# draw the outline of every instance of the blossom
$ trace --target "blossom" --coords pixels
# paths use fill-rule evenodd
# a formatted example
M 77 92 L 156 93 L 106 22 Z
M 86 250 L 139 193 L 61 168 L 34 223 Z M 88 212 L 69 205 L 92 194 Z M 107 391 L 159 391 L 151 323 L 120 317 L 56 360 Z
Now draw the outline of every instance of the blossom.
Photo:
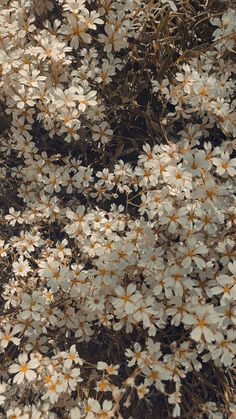
M 180 324 L 184 319 L 185 314 L 187 313 L 187 309 L 186 304 L 181 297 L 177 295 L 172 298 L 171 298 L 169 306 L 166 311 L 166 313 L 172 317 L 171 321 L 171 325 L 172 324 L 176 326 L 179 326 Z
M 212 100 L 210 103 L 210 107 L 215 114 L 223 119 L 227 117 L 230 110 L 230 105 L 224 101 L 224 98 L 217 98 L 217 100 L 216 101 Z
M 217 285 L 211 288 L 211 292 L 213 295 L 217 295 L 221 294 L 221 301 L 228 300 L 235 300 L 236 296 L 236 281 L 231 277 L 230 276 L 221 274 L 216 278 L 217 284 Z
M 195 310 L 195 314 L 185 314 L 184 319 L 183 317 L 183 322 L 188 325 L 192 325 L 191 338 L 198 342 L 202 340 L 203 336 L 207 342 L 211 342 L 215 340 L 214 327 L 216 323 L 218 318 L 217 313 L 213 310 L 213 306 L 206 304 L 202 306 L 197 306 Z
M 4 257 L 7 256 L 7 251 L 9 247 L 9 243 L 4 244 L 4 240 L 0 240 L 0 257 Z
M 232 261 L 234 262 L 229 262 L 228 264 L 228 268 L 231 273 L 233 276 L 234 284 L 236 281 L 236 261 Z
M 179 403 L 180 405 L 182 395 L 180 391 L 179 392 L 178 390 L 173 393 L 171 393 L 168 397 L 168 402 L 171 404 L 175 404 L 175 407 L 173 411 L 173 417 L 181 416 L 180 415 L 180 408 Z
M 186 221 L 185 215 L 187 214 L 187 209 L 185 208 L 181 208 L 177 209 L 169 203 L 166 203 L 164 207 L 164 214 L 160 217 L 158 221 L 160 225 L 162 225 L 169 224 L 168 231 L 172 234 L 176 233 L 177 230 L 179 225 L 185 225 Z
M 227 332 L 227 336 L 224 336 L 224 334 L 220 332 L 216 334 L 216 337 L 215 344 L 209 346 L 209 347 L 211 354 L 211 359 L 216 360 L 220 359 L 222 363 L 225 367 L 227 367 L 231 366 L 234 358 L 236 354 L 236 333 L 234 330 L 230 330 L 228 331 Z
M 146 357 L 147 357 L 147 352 L 141 350 L 141 345 L 137 342 L 135 342 L 133 352 L 130 348 L 126 349 L 125 354 L 127 358 L 131 358 L 129 362 L 128 363 L 129 368 L 137 363 L 140 367 L 144 366 Z
M 180 247 L 179 250 L 183 257 L 182 263 L 185 270 L 191 266 L 193 260 L 199 268 L 203 268 L 206 264 L 204 260 L 201 256 L 201 255 L 205 255 L 208 253 L 208 249 L 206 245 L 205 244 L 197 243 L 194 238 L 188 238 L 186 241 L 186 246 Z
M 11 409 L 11 408 L 7 410 L 7 415 L 6 417 L 11 419 L 13 418 L 20 419 L 22 418 L 22 409 L 17 407 L 13 409 Z M 24 414 L 23 418 L 25 418 L 25 416 Z M 27 419 L 28 419 L 28 416 L 26 416 Z
M 114 25 L 108 23 L 106 24 L 105 25 L 105 35 L 103 34 L 99 34 L 99 41 L 103 43 L 104 45 L 104 49 L 107 53 L 111 53 L 114 49 L 114 51 L 119 51 L 123 48 L 127 47 L 128 45 L 126 34 L 127 32 L 125 27 L 123 25 L 120 29 L 116 29 Z
M 73 15 L 76 16 L 80 13 L 85 10 L 85 0 L 79 0 L 75 1 L 72 1 L 62 4 L 63 10 L 68 11 Z
M 63 370 L 61 379 L 62 381 L 62 385 L 64 386 L 64 390 L 71 389 L 69 390 L 74 391 L 76 388 L 77 383 L 82 381 L 82 379 L 80 376 L 81 372 L 79 368 L 75 368 L 69 369 L 64 367 Z
M 24 70 L 26 69 L 22 69 L 18 72 L 21 76 L 20 83 L 33 88 L 39 87 L 39 83 L 44 81 L 46 80 L 46 76 L 40 75 L 40 71 L 32 67 L 31 72 Z
M 78 90 L 76 87 L 72 86 L 70 88 L 63 91 L 62 89 L 58 88 L 51 90 L 51 95 L 54 102 L 55 100 L 55 106 L 59 108 L 64 106 L 71 107 L 75 107 L 78 100 L 79 99 Z
M 230 159 L 230 156 L 228 152 L 224 152 L 226 153 L 222 153 L 221 158 L 216 158 L 218 157 L 213 158 L 213 163 L 216 167 L 216 171 L 220 176 L 224 175 L 235 176 L 236 174 L 236 158 Z
M 24 108 L 26 106 L 34 106 L 35 102 L 34 97 L 33 90 L 29 88 L 30 89 L 26 89 L 23 85 L 19 90 L 17 95 L 13 95 L 13 98 L 16 103 L 16 106 L 20 109 Z
M 176 73 L 175 78 L 182 83 L 183 87 L 183 91 L 188 94 L 191 93 L 192 87 L 193 84 L 196 79 L 196 72 L 192 70 L 190 66 L 188 64 L 184 64 L 182 68 L 184 70 L 184 74 L 179 72 L 180 73 Z
M 97 381 L 95 389 L 98 392 L 106 392 L 111 391 L 111 386 L 109 382 L 106 378 L 102 378 L 102 379 Z
M 103 20 L 100 17 L 99 13 L 98 13 L 94 10 L 90 12 L 85 8 L 83 11 L 83 14 L 80 15 L 79 20 L 82 22 L 86 23 L 87 27 L 90 29 L 96 30 L 96 25 L 98 25 L 103 24 Z
M 148 383 L 146 382 L 142 384 L 140 384 L 137 386 L 136 387 L 137 394 L 139 399 L 143 399 L 145 396 L 145 395 L 149 393 Z
M 4 330 L 2 331 L 0 331 L 0 343 L 1 347 L 5 349 L 11 341 L 12 342 L 18 346 L 20 342 L 20 338 L 18 337 L 13 336 L 17 334 L 18 334 L 22 327 L 16 326 L 15 325 L 11 331 L 11 325 L 7 324 L 8 325 L 4 326 Z
M 83 365 L 83 361 L 82 360 L 79 356 L 77 351 L 76 350 L 76 346 L 74 345 L 72 345 L 69 352 L 63 351 L 61 353 L 62 358 L 63 356 L 64 362 L 64 367 L 68 369 L 71 368 L 73 363 L 81 365 Z
M 99 417 L 106 418 L 113 417 L 114 414 L 112 409 L 113 407 L 112 402 L 108 400 L 105 399 L 102 404 L 102 407 L 98 401 L 93 399 L 94 400 L 90 400 L 90 406 L 91 410 L 95 415 Z M 87 418 L 90 419 L 94 418 L 94 416 L 88 413 Z
M 106 362 L 100 361 L 97 364 L 97 370 L 107 371 L 105 372 L 109 375 L 118 375 L 118 373 L 119 365 L 111 365 L 113 364 L 108 365 Z
M 181 190 L 185 189 L 187 190 L 191 190 L 192 188 L 192 175 L 193 175 L 192 171 L 186 170 L 184 166 L 181 163 L 176 166 L 169 166 L 163 174 L 163 178 L 167 183 L 173 187 L 176 187 L 176 189 Z
M 18 355 L 18 359 L 19 363 L 17 364 L 15 363 L 11 365 L 10 364 L 9 371 L 11 374 L 15 374 L 13 380 L 13 382 L 17 384 L 21 384 L 24 380 L 25 379 L 29 381 L 32 381 L 36 379 L 37 375 L 37 373 L 33 370 L 37 368 L 38 368 L 40 364 L 37 358 L 31 357 L 29 361 L 28 362 L 28 357 L 26 353 L 25 353 Z
M 97 141 L 101 141 L 101 143 L 105 144 L 110 140 L 113 133 L 113 132 L 109 127 L 108 123 L 104 121 L 103 121 L 100 126 L 96 125 L 93 126 L 92 131 L 92 135 L 94 140 Z
M 21 216 L 21 212 L 19 211 L 15 211 L 15 210 L 12 206 L 9 210 L 9 215 L 8 213 L 5 217 L 5 219 L 10 222 L 8 223 L 13 226 L 17 223 L 22 224 L 24 220 L 23 219 Z
M 91 35 L 87 33 L 88 27 L 88 25 L 84 22 L 78 20 L 77 17 L 71 14 L 67 16 L 68 23 L 64 25 L 62 25 L 61 33 L 65 34 L 66 35 L 70 38 L 70 47 L 74 49 L 78 49 L 79 48 L 79 44 L 81 40 L 85 43 L 90 43 L 92 39 Z
M 31 270 L 31 268 L 27 259 L 24 259 L 22 255 L 21 255 L 18 261 L 13 262 L 12 267 L 13 265 L 13 271 L 15 274 L 15 275 L 23 277 L 27 276 L 28 274 Z
M 113 298 L 112 303 L 116 309 L 120 309 L 124 310 L 126 314 L 129 314 L 134 312 L 136 303 L 139 299 L 140 295 L 135 292 L 136 288 L 135 284 L 129 284 L 126 290 L 121 286 L 116 287 L 115 290 L 117 297 Z
M 224 329 L 228 327 L 229 325 L 236 324 L 236 309 L 233 305 L 233 302 L 227 299 L 224 299 L 221 305 L 216 307 L 215 310 L 219 317 L 218 322 L 220 328 Z
M 37 291 L 33 291 L 32 295 L 27 294 L 23 293 L 21 297 L 22 317 L 25 319 L 32 318 L 36 320 L 39 320 L 44 310 L 45 298 L 41 293 Z
M 51 403 L 53 403 L 57 402 L 58 399 L 61 392 L 62 393 L 64 391 L 65 387 L 64 383 L 56 376 L 51 380 L 49 382 L 46 386 L 46 390 L 42 397 L 42 401 L 43 400 L 49 399 Z
M 210 165 L 209 161 L 207 160 L 205 156 L 205 152 L 203 150 L 199 150 L 196 152 L 186 153 L 184 156 L 184 162 L 183 166 L 186 171 L 191 173 L 194 176 L 199 176 L 203 173 L 209 169 Z
M 97 93 L 95 90 L 91 90 L 86 93 L 84 92 L 82 88 L 81 87 L 78 91 L 78 103 L 79 101 L 78 110 L 84 112 L 88 106 L 96 106 L 97 104 L 97 102 L 96 97 Z
M 223 241 L 225 242 L 219 242 L 217 249 L 222 255 L 220 259 L 221 264 L 224 265 L 229 264 L 227 263 L 235 257 L 236 257 L 236 249 L 234 248 L 235 242 L 229 238 L 227 238 Z
M 153 309 L 154 303 L 154 298 L 150 296 L 150 297 L 145 298 L 143 302 L 141 299 L 136 302 L 136 309 L 134 313 L 133 314 L 134 319 L 138 322 L 142 321 L 144 329 L 151 326 L 150 318 L 155 314 L 155 310 Z

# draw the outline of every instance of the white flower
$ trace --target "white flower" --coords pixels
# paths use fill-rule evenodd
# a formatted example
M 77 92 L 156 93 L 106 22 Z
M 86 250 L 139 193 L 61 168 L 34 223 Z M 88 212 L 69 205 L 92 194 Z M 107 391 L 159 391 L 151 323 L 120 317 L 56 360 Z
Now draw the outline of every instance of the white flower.
M 224 175 L 235 176 L 236 174 L 236 158 L 230 159 L 230 156 L 228 152 L 224 152 L 226 153 L 222 153 L 221 158 L 214 158 L 212 159 L 213 163 L 216 167 L 216 174 L 217 172 L 220 176 Z
M 16 276 L 26 277 L 31 270 L 31 268 L 28 261 L 29 260 L 23 259 L 23 256 L 20 256 L 19 261 L 13 262 L 12 267 L 13 265 L 13 272 L 14 272 Z
M 75 16 L 80 15 L 78 14 L 82 13 L 80 12 L 85 10 L 85 0 L 72 0 L 65 2 L 61 1 L 63 9 L 63 10 L 68 11 L 74 15 Z
M 123 309 L 127 315 L 134 312 L 136 307 L 135 306 L 136 302 L 139 300 L 140 296 L 139 294 L 135 293 L 136 289 L 136 285 L 131 283 L 132 284 L 129 284 L 126 290 L 121 286 L 119 286 L 115 288 L 115 292 L 118 297 L 116 297 L 112 299 L 112 303 L 116 309 Z
M 111 53 L 113 49 L 115 51 L 119 51 L 123 48 L 124 48 L 128 47 L 128 43 L 126 35 L 126 30 L 124 26 L 123 26 L 117 30 L 117 29 L 114 24 L 110 24 L 106 23 L 104 28 L 105 30 L 106 35 L 102 34 L 99 34 L 98 40 L 104 44 L 104 49 L 107 53 Z
M 108 400 L 104 400 L 101 407 L 100 403 L 96 400 L 92 400 L 94 401 L 90 404 L 92 412 L 95 413 L 96 417 L 106 418 L 106 419 L 114 417 L 114 413 L 112 410 L 112 406 L 113 408 L 112 402 Z M 89 417 L 91 416 L 87 415 L 87 419 L 91 418 Z M 92 419 L 92 416 L 91 417 Z
M 19 211 L 15 211 L 13 207 L 12 206 L 9 210 L 9 214 L 5 216 L 5 219 L 9 221 L 9 224 L 13 226 L 17 223 L 22 224 L 24 220 L 23 219 L 21 216 L 21 212 Z
M 230 110 L 230 105 L 224 101 L 224 98 L 220 97 L 220 98 L 218 97 L 216 101 L 212 100 L 210 103 L 210 109 L 219 117 L 223 118 L 227 117 L 228 114 Z
M 183 188 L 190 190 L 192 189 L 192 171 L 186 170 L 186 168 L 181 163 L 176 166 L 168 166 L 163 174 L 163 179 L 170 185 L 174 188 L 178 189 L 179 190 L 183 190 Z
M 184 225 L 186 224 L 187 220 L 185 216 L 188 212 L 186 208 L 180 208 L 178 209 L 174 207 L 171 203 L 166 203 L 164 206 L 164 214 L 159 218 L 158 223 L 161 225 L 169 224 L 168 229 L 168 230 L 171 234 L 175 234 L 179 226 Z
M 14 337 L 14 335 L 19 333 L 22 329 L 20 326 L 14 326 L 12 330 L 10 329 L 12 328 L 10 324 L 6 324 L 8 325 L 4 326 L 4 331 L 0 331 L 0 343 L 1 347 L 5 349 L 8 346 L 9 342 L 13 342 L 15 345 L 19 345 L 20 341 L 20 338 L 16 337 Z
M 22 409 L 21 409 L 17 407 L 13 409 L 8 409 L 6 413 L 6 417 L 10 419 L 29 419 L 29 417 L 26 413 L 26 415 L 22 414 Z
M 95 90 L 91 90 L 85 94 L 82 88 L 79 89 L 78 100 L 79 104 L 78 109 L 83 112 L 85 112 L 86 108 L 89 106 L 96 106 L 97 104 L 97 102 L 96 97 L 97 93 Z
M 65 386 L 63 382 L 56 376 L 51 380 L 50 380 L 49 384 L 46 385 L 46 391 L 44 395 L 42 396 L 42 400 L 44 400 L 49 399 L 52 404 L 56 403 L 59 397 L 60 393 L 64 392 L 65 388 Z
M 148 394 L 150 390 L 149 391 L 148 383 L 146 382 L 144 383 L 139 385 L 135 387 L 137 392 L 138 397 L 139 399 L 143 399 L 144 398 L 146 394 Z
M 40 364 L 37 358 L 33 358 L 32 356 L 28 362 L 28 357 L 26 353 L 22 353 L 18 357 L 19 364 L 14 364 L 10 365 L 9 370 L 10 374 L 16 374 L 13 379 L 13 383 L 20 384 L 26 379 L 29 381 L 32 381 L 36 379 L 37 375 L 38 374 L 34 371 Z
M 196 306 L 194 314 L 185 314 L 183 318 L 183 323 L 190 325 L 194 325 L 191 334 L 191 338 L 198 342 L 202 341 L 203 336 L 205 338 L 206 342 L 210 342 L 214 341 L 216 337 L 214 331 L 214 326 L 217 322 L 218 317 L 216 312 L 213 309 L 213 305 L 206 305 L 200 306 Z
M 92 136 L 95 141 L 101 141 L 101 143 L 105 144 L 110 140 L 113 133 L 113 132 L 109 127 L 108 123 L 104 121 L 103 121 L 100 126 L 98 125 L 94 125 L 92 129 Z
M 193 83 L 196 79 L 196 72 L 192 70 L 192 69 L 188 64 L 184 64 L 183 66 L 184 74 L 179 72 L 176 73 L 176 76 L 175 76 L 178 81 L 180 81 L 183 87 L 183 91 L 187 94 L 188 94 L 191 92 Z
M 73 363 L 81 365 L 83 365 L 83 361 L 82 360 L 79 356 L 77 350 L 76 352 L 76 347 L 77 346 L 73 345 L 70 347 L 70 351 L 68 352 L 65 351 L 61 352 L 61 356 L 63 357 L 64 361 L 64 367 L 67 368 L 71 368 Z
M 101 370 L 106 371 L 107 374 L 110 375 L 118 375 L 118 373 L 119 365 L 111 365 L 113 364 L 108 365 L 106 362 L 100 361 L 97 364 L 97 370 Z
M 58 88 L 49 90 L 51 96 L 56 107 L 58 108 L 62 107 L 66 105 L 68 107 L 75 107 L 79 98 L 78 91 L 78 90 L 75 86 L 71 86 L 70 88 L 63 91 L 62 89 Z
M 0 257 L 4 257 L 7 256 L 7 251 L 10 245 L 8 244 L 10 243 L 4 244 L 4 240 L 0 240 Z
M 222 332 L 221 334 L 220 332 L 216 334 L 216 340 L 214 345 L 210 345 L 209 347 L 211 354 L 211 358 L 214 360 L 220 359 L 222 363 L 225 367 L 227 367 L 231 366 L 236 354 L 236 333 L 234 330 L 230 330 L 228 331 L 227 332 L 227 337 L 225 337 Z
M 101 15 L 94 10 L 90 12 L 85 8 L 83 11 L 83 14 L 80 15 L 79 18 L 80 21 L 85 23 L 89 29 L 97 30 L 96 29 L 96 25 L 98 25 L 103 24 L 103 20 L 99 17 Z
M 230 276 L 221 274 L 216 279 L 217 281 L 217 285 L 211 288 L 211 292 L 213 295 L 217 295 L 222 294 L 221 297 L 221 303 L 225 303 L 225 300 L 230 300 L 235 301 L 236 297 L 236 281 L 231 277 Z
M 32 295 L 27 294 L 23 293 L 21 297 L 21 304 L 20 304 L 23 310 L 22 313 L 22 317 L 25 319 L 32 318 L 36 320 L 40 320 L 41 317 L 44 310 L 44 306 L 46 301 L 45 297 L 39 292 L 37 291 L 33 291 Z
M 195 262 L 198 267 L 200 269 L 206 266 L 206 263 L 204 259 L 199 256 L 201 255 L 205 255 L 208 253 L 208 249 L 206 245 L 195 242 L 197 241 L 192 237 L 193 238 L 188 238 L 186 241 L 186 246 L 179 248 L 180 253 L 183 255 L 183 259 L 182 264 L 184 269 L 191 267 L 192 262 Z
M 64 367 L 62 373 L 62 378 L 61 376 L 62 384 L 63 386 L 64 384 L 64 389 L 65 391 L 68 390 L 74 391 L 76 388 L 77 383 L 82 381 L 82 379 L 80 376 L 81 372 L 79 368 L 76 368 L 70 369 Z
M 151 296 L 141 300 L 141 299 L 136 302 L 136 308 L 134 314 L 133 312 L 133 316 L 136 322 L 138 322 L 142 321 L 144 329 L 150 327 L 151 323 L 150 318 L 155 314 L 155 310 L 153 310 L 154 301 L 155 301 L 153 297 Z
M 141 346 L 140 344 L 136 342 L 134 345 L 134 349 L 133 351 L 130 349 L 126 349 L 125 354 L 127 358 L 131 358 L 132 359 L 128 362 L 128 366 L 130 367 L 133 366 L 137 363 L 139 367 L 141 367 L 145 365 L 145 360 L 147 356 L 147 352 L 145 351 L 141 351 Z
M 178 391 L 174 391 L 176 392 L 172 393 L 168 396 L 168 400 L 170 404 L 179 404 L 181 401 L 181 396 L 182 396 L 180 392 Z
M 82 40 L 83 43 L 90 43 L 92 39 L 91 35 L 87 33 L 88 27 L 86 23 L 84 22 L 79 21 L 76 16 L 75 16 L 71 14 L 67 16 L 68 23 L 66 25 L 62 25 L 61 32 L 62 34 L 67 35 L 70 39 L 70 47 L 74 49 L 78 49 L 79 48 L 79 44 Z
M 187 173 L 191 173 L 194 176 L 199 176 L 203 173 L 209 169 L 210 165 L 209 161 L 206 160 L 206 156 L 204 151 L 200 150 L 196 151 L 195 150 L 193 151 L 185 154 L 184 157 L 184 162 L 183 166 Z

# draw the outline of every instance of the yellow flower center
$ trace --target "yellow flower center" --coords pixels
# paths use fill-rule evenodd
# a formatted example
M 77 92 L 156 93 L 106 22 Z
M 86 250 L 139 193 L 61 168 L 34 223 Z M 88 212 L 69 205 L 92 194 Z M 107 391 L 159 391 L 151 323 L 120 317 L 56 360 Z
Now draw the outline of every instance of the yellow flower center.
M 27 364 L 22 364 L 20 368 L 21 372 L 26 373 L 27 372 L 29 368 L 28 368 Z
M 202 327 L 201 328 L 205 326 L 206 323 L 204 319 L 199 319 L 198 322 L 198 326 Z

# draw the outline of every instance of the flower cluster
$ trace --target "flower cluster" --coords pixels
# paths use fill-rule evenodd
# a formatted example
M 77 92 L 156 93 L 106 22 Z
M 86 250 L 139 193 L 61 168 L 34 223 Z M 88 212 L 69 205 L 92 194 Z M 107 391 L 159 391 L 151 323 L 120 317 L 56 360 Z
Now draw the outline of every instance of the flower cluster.
M 2 0 L 0 7 L 0 73 L 1 111 L 4 117 L 0 146 L 1 206 L 0 262 L 1 266 L 0 353 L 1 362 L 0 415 L 7 418 L 38 419 L 64 417 L 79 419 L 144 417 L 142 403 L 153 400 L 165 401 L 162 417 L 185 417 L 181 408 L 189 385 L 207 372 L 218 371 L 232 383 L 236 364 L 236 202 L 235 194 L 236 158 L 235 66 L 232 61 L 235 50 L 236 12 L 231 7 L 224 12 L 203 15 L 212 37 L 207 49 L 198 51 L 198 56 L 188 56 L 181 46 L 171 73 L 163 65 L 158 68 L 152 63 L 143 74 L 139 61 L 145 60 L 139 49 L 151 33 L 151 24 L 156 27 L 156 36 L 170 24 L 170 43 L 175 35 L 174 25 L 184 8 L 181 1 L 160 0 L 156 2 L 136 0 L 52 0 Z M 139 77 L 155 105 L 151 111 L 149 102 L 145 113 L 126 76 L 130 72 Z M 194 410 L 195 417 L 224 418 L 222 411 L 226 391 L 220 402 L 206 400 Z M 127 133 L 132 120 L 125 119 L 129 111 L 134 113 L 134 125 L 146 123 L 144 131 L 130 138 Z M 227 392 L 227 415 L 236 409 L 235 397 Z M 159 49 L 153 40 L 154 52 Z M 151 60 L 154 54 L 147 50 Z

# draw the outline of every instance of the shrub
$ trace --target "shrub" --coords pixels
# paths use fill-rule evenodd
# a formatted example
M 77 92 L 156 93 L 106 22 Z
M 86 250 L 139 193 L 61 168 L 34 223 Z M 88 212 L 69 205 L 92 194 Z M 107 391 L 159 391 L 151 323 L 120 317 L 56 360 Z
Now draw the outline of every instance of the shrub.
M 163 418 L 172 417 L 219 418 L 234 417 L 236 410 L 234 390 L 236 360 L 236 250 L 235 237 L 236 211 L 235 200 L 236 150 L 235 72 L 236 13 L 232 3 L 223 1 L 59 0 L 2 0 L 0 5 L 1 127 L 1 233 L 0 242 L 1 276 L 0 346 L 1 366 L 0 402 L 1 417 L 14 418 Z

